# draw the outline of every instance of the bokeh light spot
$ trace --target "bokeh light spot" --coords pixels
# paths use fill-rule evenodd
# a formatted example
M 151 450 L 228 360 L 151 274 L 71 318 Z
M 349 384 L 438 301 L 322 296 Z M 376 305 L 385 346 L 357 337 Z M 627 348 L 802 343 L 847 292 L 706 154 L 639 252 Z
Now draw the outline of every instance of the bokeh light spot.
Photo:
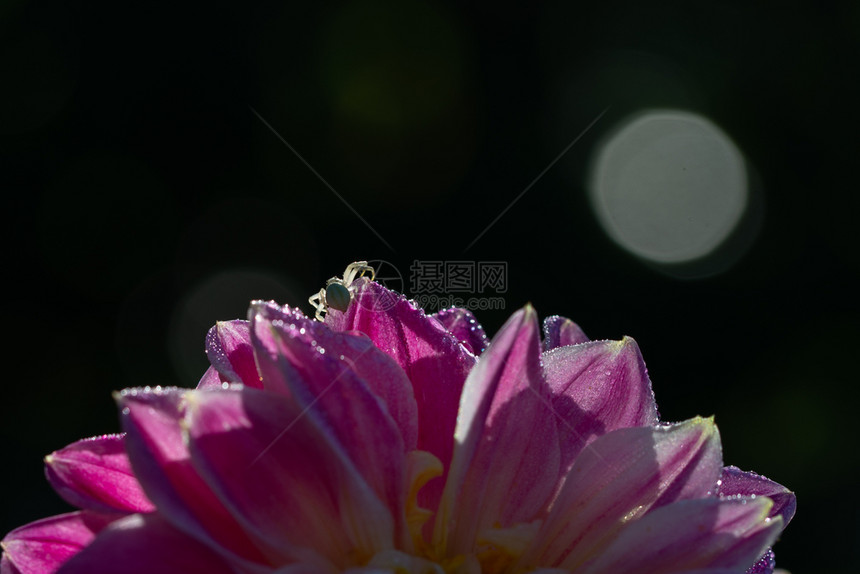
M 655 110 L 636 115 L 613 130 L 598 148 L 590 169 L 589 194 L 591 204 L 602 227 L 617 244 L 638 257 L 657 264 L 676 265 L 703 259 L 715 252 L 736 230 L 747 208 L 749 197 L 749 183 L 743 155 L 727 135 L 709 120 L 688 112 L 672 110 Z

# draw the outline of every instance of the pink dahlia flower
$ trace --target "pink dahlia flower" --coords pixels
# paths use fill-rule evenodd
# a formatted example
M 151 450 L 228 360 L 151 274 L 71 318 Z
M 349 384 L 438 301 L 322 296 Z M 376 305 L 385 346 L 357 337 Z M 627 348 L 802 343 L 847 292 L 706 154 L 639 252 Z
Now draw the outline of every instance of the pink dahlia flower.
M 47 476 L 60 495 L 81 510 L 32 523 L 9 533 L 3 540 L 2 573 L 119 574 L 450 573 L 574 572 L 578 574 L 719 574 L 774 571 L 770 548 L 794 513 L 794 494 L 770 480 L 723 465 L 718 431 L 712 420 L 697 417 L 674 425 L 660 422 L 643 360 L 634 340 L 590 341 L 573 322 L 556 316 L 545 321 L 543 339 L 532 307 L 515 312 L 490 343 L 469 312 L 453 309 L 428 317 L 403 297 L 363 278 L 351 286 L 352 300 L 344 313 L 331 309 L 324 322 L 311 320 L 298 310 L 262 302 L 252 303 L 248 321 L 219 322 L 207 336 L 207 353 L 212 365 L 195 390 L 172 388 L 129 389 L 117 395 L 124 434 L 80 441 L 47 457 Z

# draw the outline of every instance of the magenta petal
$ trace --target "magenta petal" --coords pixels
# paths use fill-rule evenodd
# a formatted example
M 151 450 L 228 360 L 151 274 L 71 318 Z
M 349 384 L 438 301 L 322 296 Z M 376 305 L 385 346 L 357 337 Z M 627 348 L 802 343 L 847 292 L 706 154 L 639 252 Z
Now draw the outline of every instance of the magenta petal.
M 745 472 L 734 466 L 728 466 L 723 469 L 718 490 L 719 495 L 725 497 L 738 495 L 745 496 L 767 496 L 773 501 L 772 516 L 782 515 L 784 526 L 788 524 L 794 516 L 796 508 L 796 495 L 783 486 L 762 476 L 752 472 Z
M 87 511 L 79 511 L 43 519 L 18 528 L 8 533 L 1 543 L 3 550 L 3 574 L 11 573 L 22 574 L 45 574 L 55 572 L 59 567 L 91 542 L 99 532 L 113 521 L 122 518 L 122 514 L 105 514 Z
M 767 518 L 773 502 L 763 497 L 751 500 L 721 500 L 716 498 L 683 501 L 661 508 L 626 526 L 619 537 L 591 563 L 582 570 L 583 574 L 657 574 L 709 568 L 734 568 L 742 572 L 759 557 L 774 542 L 782 527 L 782 518 Z
M 250 338 L 248 321 L 238 320 L 219 322 L 209 330 L 206 339 L 206 350 L 207 356 L 212 366 L 218 373 L 222 382 L 235 383 L 240 383 L 257 388 L 263 388 L 257 371 Z
M 590 341 L 590 340 L 579 326 L 571 320 L 558 315 L 545 318 L 543 325 L 544 337 L 543 346 L 544 350 L 550 350 L 558 347 L 582 343 Z
M 385 406 L 371 391 L 353 368 L 364 359 L 351 360 L 346 356 L 355 354 L 349 344 L 361 344 L 367 353 L 365 357 L 372 362 L 375 352 L 379 369 L 391 367 L 390 374 L 402 376 L 402 381 L 389 381 L 398 386 L 400 391 L 408 393 L 411 389 L 401 369 L 364 338 L 331 332 L 323 323 L 307 321 L 284 322 L 282 310 L 272 305 L 256 304 L 252 308 L 253 316 L 252 323 L 254 342 L 261 371 L 266 382 L 282 378 L 280 385 L 288 387 L 289 395 L 306 413 L 315 412 L 331 432 L 363 478 L 393 512 L 399 532 L 406 538 L 405 509 L 405 451 L 401 433 Z M 376 374 L 371 373 L 373 365 L 366 365 L 368 373 L 375 382 L 387 384 L 378 374 L 385 374 L 385 369 Z M 417 424 L 413 411 L 412 422 Z
M 278 306 L 272 303 L 254 302 L 250 311 L 252 321 L 262 320 L 267 324 L 278 323 L 279 337 L 293 340 L 294 350 L 281 349 L 288 361 L 298 370 L 306 370 L 321 361 L 327 362 L 329 372 L 317 375 L 325 378 L 326 386 L 336 376 L 343 370 L 347 368 L 354 373 L 374 396 L 383 401 L 385 408 L 398 427 L 402 436 L 405 450 L 412 450 L 416 447 L 418 432 L 417 405 L 414 397 L 411 383 L 402 368 L 390 357 L 378 349 L 367 336 L 360 332 L 348 333 L 335 332 L 323 323 L 309 319 L 297 310 Z M 264 378 L 264 387 L 270 390 L 282 391 L 274 381 Z M 278 355 L 278 345 L 270 343 L 269 356 Z M 257 336 L 270 340 L 270 336 L 256 329 Z M 282 372 L 275 377 L 283 377 Z
M 190 396 L 188 417 L 190 448 L 196 465 L 248 532 L 274 563 L 297 561 L 311 563 L 329 560 L 340 568 L 352 565 L 347 562 L 392 547 L 394 540 L 392 516 L 364 481 L 313 409 L 303 409 L 288 397 L 245 387 L 237 391 L 201 393 Z
M 597 341 L 556 348 L 543 354 L 546 377 L 553 394 L 553 407 L 559 418 L 559 429 L 562 448 L 562 473 L 566 472 L 581 449 L 598 437 L 616 429 L 623 428 L 655 425 L 658 420 L 656 404 L 647 371 L 638 346 L 632 338 L 627 337 L 620 341 Z
M 373 282 L 359 281 L 354 291 L 354 298 L 346 313 L 330 310 L 326 317 L 326 324 L 336 331 L 360 331 L 366 334 L 378 348 L 390 356 L 403 368 L 412 384 L 418 410 L 419 428 L 417 448 L 430 452 L 440 460 L 446 473 L 450 465 L 453 446 L 452 442 L 463 383 L 477 358 L 438 322 L 410 303 L 404 297 Z M 431 480 L 419 493 L 419 501 L 424 508 L 436 508 L 444 483 L 444 476 L 440 479 Z
M 489 340 L 484 330 L 472 313 L 466 309 L 452 307 L 440 311 L 430 316 L 439 322 L 474 354 L 479 355 L 486 349 L 489 344 Z
M 624 523 L 655 508 L 675 501 L 712 495 L 722 467 L 719 434 L 712 420 L 697 418 L 667 427 L 619 429 L 599 438 L 583 451 L 571 468 L 563 487 L 553 504 L 553 509 L 536 537 L 538 541 L 524 561 L 530 564 L 554 565 L 576 569 L 609 543 Z
M 488 528 L 535 520 L 545 508 L 556 486 L 559 460 L 558 437 L 550 402 L 550 395 L 540 367 L 540 336 L 535 312 L 530 306 L 515 313 L 502 328 L 469 376 L 464 388 L 455 435 L 454 457 L 437 519 L 434 543 L 454 554 L 472 551 L 477 535 Z
M 244 532 L 193 466 L 186 442 L 184 423 L 187 396 L 195 394 L 219 394 L 223 391 L 192 391 L 185 389 L 156 389 L 131 389 L 123 391 L 118 399 L 122 414 L 121 421 L 126 432 L 126 448 L 135 473 L 149 499 L 155 504 L 161 514 L 179 528 L 200 540 L 205 540 L 252 561 L 259 561 L 261 557 L 259 552 L 248 539 Z
M 220 375 L 214 367 L 210 366 L 205 372 L 199 381 L 196 387 L 199 390 L 221 388 L 225 382 L 221 380 Z
M 157 514 L 141 515 L 137 513 L 114 523 L 100 534 L 90 545 L 67 562 L 58 574 L 185 574 L 201 572 L 208 574 L 234 574 L 235 570 L 221 557 L 199 542 L 177 530 Z
M 124 435 L 106 435 L 76 442 L 46 457 L 46 476 L 58 494 L 71 504 L 79 508 L 104 512 L 150 512 L 155 509 L 143 492 L 139 483 L 133 473 L 125 448 Z
M 775 556 L 773 550 L 768 550 L 745 574 L 773 574 L 775 566 Z

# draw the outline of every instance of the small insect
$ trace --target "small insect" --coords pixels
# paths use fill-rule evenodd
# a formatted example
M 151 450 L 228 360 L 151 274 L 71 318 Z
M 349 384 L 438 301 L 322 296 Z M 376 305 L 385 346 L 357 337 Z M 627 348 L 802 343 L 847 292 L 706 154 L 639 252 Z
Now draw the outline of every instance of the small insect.
M 326 281 L 326 286 L 307 300 L 316 309 L 315 318 L 322 322 L 329 308 L 341 311 L 346 311 L 352 299 L 353 295 L 349 288 L 356 279 L 365 276 L 369 271 L 371 282 L 375 277 L 375 270 L 365 261 L 358 261 L 348 265 L 341 277 L 333 277 Z

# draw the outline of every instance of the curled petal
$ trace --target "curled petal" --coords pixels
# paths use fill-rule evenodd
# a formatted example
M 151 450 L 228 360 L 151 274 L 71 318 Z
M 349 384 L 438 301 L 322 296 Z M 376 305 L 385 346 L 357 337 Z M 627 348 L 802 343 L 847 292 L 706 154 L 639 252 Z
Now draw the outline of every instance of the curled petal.
M 739 495 L 743 496 L 767 496 L 773 501 L 772 516 L 782 515 L 784 526 L 788 524 L 794 516 L 796 508 L 796 495 L 783 486 L 765 477 L 752 472 L 745 472 L 734 466 L 728 466 L 723 469 L 718 490 L 718 495 L 726 497 Z
M 540 339 L 535 311 L 529 306 L 513 315 L 502 328 L 469 376 L 464 388 L 455 435 L 454 457 L 436 523 L 434 545 L 454 554 L 471 552 L 479 532 L 495 526 L 506 527 L 517 522 L 531 521 L 544 510 L 556 486 L 559 460 L 558 439 L 555 420 L 551 409 L 549 392 L 540 367 Z
M 638 520 L 631 522 L 603 553 L 582 570 L 583 574 L 660 574 L 664 572 L 683 572 L 689 570 L 717 568 L 744 570 L 758 558 L 774 542 L 782 527 L 782 518 L 768 518 L 772 503 L 768 498 L 762 497 L 752 500 L 723 500 L 715 498 L 683 501 L 657 509 Z
M 477 358 L 437 321 L 425 315 L 424 311 L 414 306 L 401 295 L 391 291 L 376 283 L 361 279 L 355 283 L 353 300 L 345 313 L 330 309 L 326 317 L 326 324 L 336 331 L 360 331 L 366 334 L 377 347 L 395 360 L 406 373 L 412 385 L 418 411 L 419 429 L 417 448 L 431 453 L 439 459 L 446 471 L 450 466 L 453 446 L 452 439 L 457 419 L 457 411 L 464 382 Z M 433 479 L 419 494 L 421 505 L 426 508 L 435 508 L 438 504 L 444 483 L 444 475 L 439 479 Z
M 403 542 L 410 541 L 405 521 L 405 451 L 400 431 L 384 405 L 359 377 L 354 369 L 356 362 L 340 352 L 349 353 L 347 339 L 366 345 L 366 351 L 380 359 L 381 367 L 390 366 L 404 378 L 400 391 L 407 393 L 411 390 L 401 370 L 364 338 L 333 333 L 323 323 L 308 324 L 284 322 L 281 309 L 269 305 L 255 305 L 252 322 L 254 342 L 261 371 L 266 381 L 280 380 L 279 386 L 287 387 L 289 395 L 306 414 L 315 413 L 329 430 L 364 479 L 393 512 Z
M 125 448 L 124 435 L 106 435 L 76 442 L 47 456 L 45 460 L 47 478 L 59 495 L 71 504 L 79 508 L 104 512 L 152 512 L 154 507 L 144 494 L 140 485 L 133 473 Z
M 590 341 L 590 340 L 583 331 L 576 323 L 569 319 L 557 315 L 545 318 L 543 325 L 544 336 L 543 347 L 545 351 L 564 346 L 577 344 Z
M 3 550 L 2 567 L 2 574 L 43 574 L 56 572 L 59 567 L 92 542 L 96 535 L 113 521 L 124 516 L 120 514 L 109 514 L 87 511 L 79 511 L 43 519 L 18 528 L 7 534 L 0 544 Z
M 768 496 L 774 503 L 771 512 L 771 517 L 779 515 L 783 520 L 783 526 L 787 525 L 794 516 L 796 508 L 796 495 L 783 486 L 762 476 L 752 472 L 745 472 L 734 466 L 724 467 L 717 493 L 722 497 L 735 497 Z M 768 550 L 746 574 L 772 574 L 775 566 L 775 560 L 773 550 Z
M 478 355 L 482 354 L 489 344 L 489 340 L 484 330 L 472 313 L 466 309 L 452 307 L 439 311 L 431 316 L 439 322 L 474 354 Z
M 329 373 L 320 375 L 325 377 L 325 385 L 329 384 L 333 377 L 339 377 L 340 385 L 347 384 L 340 373 L 346 369 L 353 371 L 349 378 L 357 377 L 370 392 L 384 403 L 384 407 L 399 428 L 406 451 L 416 448 L 418 432 L 417 407 L 411 384 L 403 369 L 390 357 L 378 349 L 368 337 L 361 332 L 345 333 L 334 332 L 323 323 L 309 319 L 297 310 L 268 303 L 254 302 L 250 313 L 258 348 L 264 357 L 282 353 L 295 370 L 304 371 L 313 363 L 327 360 Z M 278 345 L 272 341 L 272 336 L 259 327 L 261 322 L 268 326 L 274 325 L 280 339 L 288 338 L 291 342 Z M 289 389 L 283 389 L 269 378 L 264 378 L 263 386 L 270 390 L 290 393 Z M 281 379 L 284 373 L 278 373 L 274 376 Z M 288 382 L 282 380 L 281 387 Z M 339 360 L 339 365 L 331 366 Z
M 677 501 L 711 495 L 722 467 L 720 441 L 716 427 L 710 419 L 695 418 L 669 427 L 655 428 L 642 427 L 616 430 L 596 440 L 577 458 L 529 555 L 523 557 L 523 565 L 544 564 L 576 569 L 602 551 L 624 525 L 657 507 Z
M 773 574 L 775 566 L 775 556 L 773 551 L 769 549 L 745 574 Z
M 655 425 L 658 419 L 656 404 L 647 371 L 638 346 L 632 338 L 627 337 L 620 341 L 597 341 L 556 348 L 543 354 L 546 377 L 553 393 L 553 408 L 560 418 L 559 429 L 562 448 L 562 473 L 566 472 L 572 462 L 583 448 L 598 437 L 616 429 L 623 428 Z
M 176 529 L 157 514 L 140 515 L 135 514 L 114 523 L 100 534 L 88 547 L 76 555 L 63 566 L 58 574 L 187 574 L 191 572 L 205 572 L 209 574 L 233 574 L 237 571 L 220 556 L 199 542 Z
M 218 374 L 220 382 L 235 383 L 240 383 L 256 388 L 263 388 L 256 367 L 251 342 L 248 322 L 241 320 L 219 322 L 209 330 L 206 339 L 206 353 L 212 367 Z M 209 387 L 214 382 L 209 374 L 198 384 L 198 388 L 205 388 L 204 384 Z

